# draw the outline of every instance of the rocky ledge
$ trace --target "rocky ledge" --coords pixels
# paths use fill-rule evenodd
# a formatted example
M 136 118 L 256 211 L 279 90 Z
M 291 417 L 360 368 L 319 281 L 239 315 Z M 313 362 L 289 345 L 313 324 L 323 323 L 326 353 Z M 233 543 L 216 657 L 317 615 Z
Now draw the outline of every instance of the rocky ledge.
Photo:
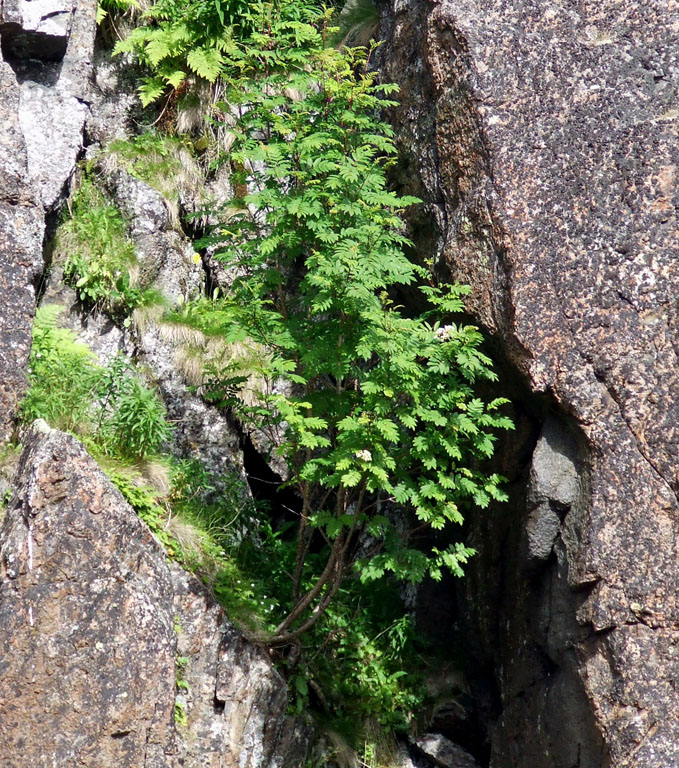
M 278 768 L 303 764 L 309 735 L 307 726 L 286 715 L 287 686 L 264 652 L 241 637 L 196 581 L 179 567 L 169 564 L 163 549 L 76 439 L 36 422 L 27 439 L 0 536 L 0 749 L 6 768 L 69 766 L 117 766 L 133 768 L 215 767 L 228 768 Z

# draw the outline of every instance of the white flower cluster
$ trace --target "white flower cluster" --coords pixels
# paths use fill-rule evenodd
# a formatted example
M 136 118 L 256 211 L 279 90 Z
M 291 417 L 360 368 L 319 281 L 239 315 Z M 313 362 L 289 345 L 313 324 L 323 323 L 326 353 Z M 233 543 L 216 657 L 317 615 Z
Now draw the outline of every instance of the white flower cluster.
M 447 325 L 441 327 L 436 330 L 435 334 L 438 339 L 442 341 L 447 340 L 450 336 L 453 329 L 453 325 Z
M 361 450 L 356 452 L 355 452 L 354 456 L 357 458 L 362 460 L 369 463 L 372 459 L 372 455 L 370 451 L 366 450 Z

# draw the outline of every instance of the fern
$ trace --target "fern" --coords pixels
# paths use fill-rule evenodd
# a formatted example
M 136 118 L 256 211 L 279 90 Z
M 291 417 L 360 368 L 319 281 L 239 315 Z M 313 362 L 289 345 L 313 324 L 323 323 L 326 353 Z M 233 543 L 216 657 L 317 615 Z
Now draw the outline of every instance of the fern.
M 250 3 L 245 0 L 193 0 L 189 2 L 174 0 L 157 0 L 142 16 L 142 24 L 114 46 L 114 54 L 130 53 L 150 70 L 138 90 L 143 105 L 147 106 L 158 100 L 164 93 L 176 91 L 190 76 L 211 83 L 242 65 L 244 49 L 259 45 L 258 29 L 264 21 L 278 24 L 281 31 L 281 47 L 275 50 L 258 49 L 259 56 L 273 68 L 282 68 L 291 60 L 303 63 L 307 50 L 317 42 L 319 33 L 310 23 L 323 17 L 323 12 L 312 4 L 288 0 L 275 4 L 258 2 Z

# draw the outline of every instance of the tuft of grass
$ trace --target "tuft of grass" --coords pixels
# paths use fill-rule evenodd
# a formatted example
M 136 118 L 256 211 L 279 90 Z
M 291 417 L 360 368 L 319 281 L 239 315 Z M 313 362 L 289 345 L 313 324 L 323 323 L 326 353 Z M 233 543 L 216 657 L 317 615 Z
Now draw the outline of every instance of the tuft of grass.
M 55 257 L 63 262 L 64 281 L 75 289 L 81 301 L 96 310 L 105 311 L 115 316 L 125 317 L 138 307 L 155 303 L 160 299 L 155 291 L 144 290 L 137 284 L 138 268 L 134 246 L 128 235 L 127 226 L 120 212 L 97 186 L 92 177 L 84 173 L 77 189 L 70 200 L 65 217 L 57 231 Z
M 204 199 L 205 173 L 196 159 L 193 144 L 186 136 L 171 136 L 153 130 L 126 140 L 117 140 L 110 143 L 97 162 L 104 173 L 110 173 L 121 168 L 158 191 L 165 199 L 173 224 L 177 229 L 181 229 L 179 209 L 182 202 Z

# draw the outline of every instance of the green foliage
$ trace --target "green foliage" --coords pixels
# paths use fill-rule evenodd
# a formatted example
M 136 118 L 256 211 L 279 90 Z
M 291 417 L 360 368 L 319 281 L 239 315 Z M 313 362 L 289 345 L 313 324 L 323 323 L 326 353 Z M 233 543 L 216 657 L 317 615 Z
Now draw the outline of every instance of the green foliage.
M 138 378 L 129 376 L 122 379 L 115 394 L 115 406 L 111 411 L 107 424 L 114 445 L 121 455 L 143 458 L 156 453 L 172 434 L 165 418 L 165 408 L 153 390 L 143 385 Z
M 42 418 L 55 428 L 68 431 L 86 433 L 92 429 L 95 416 L 92 406 L 102 383 L 102 368 L 96 364 L 93 354 L 88 347 L 75 341 L 75 334 L 71 331 L 56 327 L 56 319 L 62 308 L 57 306 L 38 308 L 33 328 L 33 341 L 29 364 L 29 388 L 21 404 L 21 417 L 24 422 L 29 422 L 37 418 Z
M 97 10 L 96 22 L 99 26 L 110 14 L 120 13 L 133 9 L 139 9 L 139 3 L 135 0 L 99 0 Z
M 237 475 L 214 477 L 197 460 L 183 460 L 174 463 L 171 492 L 168 499 L 174 514 L 193 529 L 193 536 L 184 539 L 181 558 L 183 563 L 202 578 L 226 610 L 230 618 L 249 634 L 272 630 L 281 611 L 275 581 L 280 576 L 286 560 L 283 541 L 267 522 L 260 520 L 261 509 L 257 509 L 245 490 L 243 482 Z M 267 560 L 266 565 L 261 559 L 263 551 Z
M 0 493 L 0 523 L 4 515 L 4 511 L 12 495 L 12 482 L 19 460 L 21 452 L 21 446 L 11 443 L 4 443 L 0 442 L 0 487 L 4 486 L 6 490 Z
M 104 195 L 86 173 L 70 202 L 67 215 L 57 231 L 56 251 L 64 257 L 64 280 L 78 292 L 80 300 L 96 309 L 104 310 L 118 316 L 127 316 L 134 308 L 159 301 L 154 291 L 145 291 L 136 286 L 132 274 L 137 263 L 133 245 L 127 234 L 127 228 L 119 211 Z
M 147 23 L 134 29 L 128 37 L 116 45 L 115 53 L 131 52 L 154 73 L 145 79 L 139 90 L 142 104 L 146 106 L 159 98 L 168 88 L 177 89 L 191 73 L 210 82 L 214 82 L 220 72 L 223 62 L 223 52 L 228 45 L 231 32 L 226 20 L 247 4 L 242 0 L 194 0 L 188 3 L 181 0 L 158 0 L 142 15 Z
M 327 609 L 324 618 L 311 629 L 304 642 L 313 649 L 301 662 L 300 673 L 320 687 L 325 697 L 325 714 L 355 748 L 360 749 L 365 735 L 359 724 L 374 722 L 384 729 L 402 731 L 410 726 L 423 706 L 425 691 L 421 675 L 417 671 L 421 665 L 417 653 L 423 649 L 417 640 L 412 617 L 406 614 L 391 585 L 384 583 L 366 585 L 355 579 L 347 579 Z M 306 691 L 297 694 L 297 708 L 307 706 Z
M 189 681 L 185 678 L 190 659 L 185 656 L 177 656 L 175 660 L 175 674 L 176 694 L 174 708 L 174 717 L 175 723 L 179 726 L 184 727 L 188 727 L 188 708 L 184 696 L 190 689 Z
M 144 16 L 145 23 L 116 48 L 134 54 L 152 72 L 140 90 L 145 105 L 174 89 L 187 90 L 195 79 L 216 83 L 225 100 L 215 111 L 225 119 L 215 126 L 227 140 L 237 195 L 213 235 L 202 243 L 215 249 L 234 279 L 227 295 L 181 308 L 181 320 L 228 344 L 252 351 L 246 373 L 239 359 L 208 370 L 209 396 L 218 405 L 231 407 L 245 425 L 261 431 L 290 467 L 290 482 L 302 505 L 298 522 L 276 529 L 224 478 L 212 478 L 195 462 L 174 463 L 172 492 L 164 499 L 125 472 L 114 481 L 175 557 L 200 575 L 246 632 L 271 648 L 303 647 L 301 653 L 278 651 L 290 681 L 292 707 L 300 711 L 313 700 L 363 753 L 365 764 L 377 764 L 374 742 L 356 723 L 374 722 L 387 729 L 406 729 L 423 703 L 422 681 L 405 671 L 418 667 L 412 621 L 393 598 L 393 577 L 418 584 L 427 575 L 440 580 L 445 569 L 459 576 L 472 552 L 454 532 L 466 515 L 504 498 L 500 477 L 484 469 L 499 431 L 512 425 L 501 413 L 502 397 L 486 402 L 479 395 L 479 384 L 496 380 L 477 328 L 450 319 L 462 310 L 466 286 L 440 284 L 405 255 L 412 250 L 401 214 L 418 200 L 389 191 L 385 173 L 396 157 L 392 129 L 378 116 L 394 104 L 395 85 L 378 84 L 369 66 L 370 49 L 332 50 L 329 12 L 305 1 L 252 2 L 217 0 L 157 0 Z M 112 148 L 128 169 L 146 181 L 173 174 L 172 142 L 148 135 Z M 136 407 L 109 419 L 104 445 L 122 455 L 140 450 L 138 440 L 159 447 L 145 435 L 144 401 L 130 384 Z M 100 278 L 89 261 L 72 276 L 94 304 L 101 300 Z M 418 316 L 396 303 L 404 291 L 420 290 L 425 311 Z M 372 6 L 362 1 L 343 32 L 372 24 Z M 106 415 L 126 395 L 109 384 L 110 403 L 102 407 Z M 175 721 L 186 723 L 186 709 L 179 694 Z M 122 234 L 110 218 L 107 231 Z
M 177 90 L 192 76 L 213 83 L 226 73 L 241 65 L 242 49 L 257 45 L 262 25 L 277 24 L 280 46 L 266 53 L 270 66 L 275 66 L 292 54 L 299 60 L 303 54 L 310 23 L 321 17 L 321 12 L 310 3 L 297 0 L 280 0 L 276 3 L 248 2 L 244 0 L 158 0 L 142 15 L 147 23 L 133 30 L 127 38 L 116 45 L 115 53 L 133 53 L 152 73 L 138 89 L 144 107 L 160 98 L 168 89 Z
M 177 697 L 175 698 L 174 711 L 174 718 L 175 724 L 181 727 L 188 727 L 188 716 L 187 705 L 184 699 Z
M 21 405 L 21 417 L 25 423 L 41 417 L 54 427 L 88 437 L 104 452 L 127 459 L 141 459 L 157 452 L 170 435 L 170 428 L 166 421 L 164 407 L 154 392 L 143 384 L 129 362 L 122 358 L 116 358 L 107 366 L 100 366 L 87 346 L 76 342 L 74 332 L 56 327 L 56 319 L 62 308 L 55 306 L 38 308 L 33 329 L 33 342 L 30 359 L 29 378 L 30 387 Z
M 387 513 L 391 504 L 412 510 L 416 528 L 437 531 L 463 522 L 463 511 L 505 499 L 500 476 L 483 472 L 481 462 L 492 455 L 496 430 L 512 426 L 498 411 L 505 399 L 484 403 L 474 391 L 478 381 L 497 379 L 480 348 L 481 336 L 475 327 L 452 323 L 442 325 L 439 319 L 462 309 L 466 286 L 437 285 L 403 254 L 411 245 L 403 234 L 402 210 L 417 200 L 398 196 L 386 188 L 385 170 L 395 153 L 391 128 L 375 115 L 395 103 L 387 98 L 397 86 L 376 84 L 364 50 L 339 51 L 324 48 L 322 30 L 302 23 L 294 28 L 305 50 L 279 44 L 290 33 L 287 24 L 269 19 L 240 47 L 239 73 L 225 95 L 237 113 L 231 159 L 237 171 L 237 188 L 251 190 L 230 206 L 229 220 L 209 241 L 235 278 L 229 295 L 214 302 L 214 319 L 203 306 L 193 317 L 205 327 L 217 323 L 229 341 L 251 340 L 271 351 L 257 374 L 267 384 L 254 406 L 228 395 L 239 379 L 227 368 L 214 395 L 269 435 L 290 467 L 293 485 L 303 502 L 289 613 L 268 642 L 287 643 L 314 624 L 333 599 L 345 575 L 356 565 L 363 581 L 377 580 L 387 573 L 417 584 L 427 574 L 439 580 L 444 568 L 459 576 L 472 551 L 459 541 L 424 552 L 410 534 L 398 531 Z M 422 316 L 409 317 L 390 297 L 397 287 L 418 284 L 430 307 Z M 314 570 L 305 556 L 314 531 L 320 531 L 327 544 L 327 560 L 306 592 L 300 586 Z

